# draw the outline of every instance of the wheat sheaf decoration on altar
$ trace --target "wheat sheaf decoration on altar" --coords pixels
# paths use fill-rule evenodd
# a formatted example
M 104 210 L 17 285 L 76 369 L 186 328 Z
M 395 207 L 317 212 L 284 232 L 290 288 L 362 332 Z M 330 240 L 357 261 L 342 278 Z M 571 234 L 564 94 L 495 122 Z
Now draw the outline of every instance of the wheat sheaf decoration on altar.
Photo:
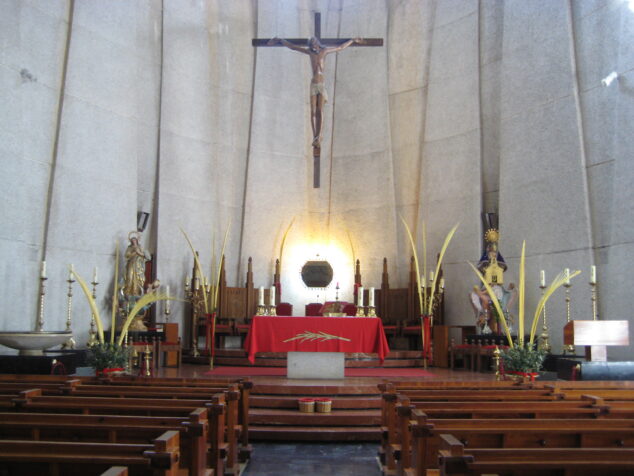
M 324 332 L 323 331 L 319 332 L 304 331 L 304 332 L 283 341 L 285 343 L 297 340 L 300 340 L 300 342 L 311 341 L 322 341 L 320 342 L 331 340 L 341 340 L 351 342 L 351 339 L 343 337 L 331 335 Z
M 430 283 L 431 287 L 429 297 L 427 294 L 426 276 L 427 270 L 426 251 L 426 230 L 424 221 L 422 225 L 423 265 L 423 274 L 421 275 L 415 240 L 409 227 L 403 216 L 400 216 L 406 230 L 411 246 L 416 268 L 417 289 L 421 316 L 421 341 L 423 352 L 423 357 L 424 367 L 427 367 L 427 362 L 432 358 L 431 349 L 431 334 L 433 306 L 436 292 L 439 287 L 439 281 L 438 276 L 445 253 L 460 223 L 458 223 L 450 230 L 446 236 L 437 260 L 435 271 L 430 274 Z

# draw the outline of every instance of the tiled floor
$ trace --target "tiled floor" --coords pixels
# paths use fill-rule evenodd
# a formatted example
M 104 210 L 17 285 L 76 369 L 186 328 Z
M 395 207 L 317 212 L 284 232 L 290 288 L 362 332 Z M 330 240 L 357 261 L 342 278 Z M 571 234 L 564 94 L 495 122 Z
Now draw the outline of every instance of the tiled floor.
M 254 442 L 250 461 L 243 476 L 272 476 L 291 475 L 314 476 L 375 476 L 381 475 L 376 458 L 379 443 L 292 443 Z

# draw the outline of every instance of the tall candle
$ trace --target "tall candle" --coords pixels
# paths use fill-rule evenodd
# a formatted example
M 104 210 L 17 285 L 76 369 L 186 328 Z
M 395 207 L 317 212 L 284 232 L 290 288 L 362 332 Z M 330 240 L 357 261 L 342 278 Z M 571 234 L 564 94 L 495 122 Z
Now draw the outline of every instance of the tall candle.
M 592 284 L 596 284 L 596 267 L 597 266 L 593 265 L 591 267 L 591 272 L 590 283 Z
M 167 300 L 165 302 L 165 310 L 166 312 L 170 312 L 170 302 L 171 301 Z M 170 293 L 170 289 L 169 285 L 166 285 L 166 294 L 169 299 Z
M 260 306 L 264 306 L 264 288 L 265 287 L 261 286 L 259 288 L 259 294 L 258 305 Z
M 444 278 L 441 278 L 440 281 L 440 288 L 443 289 L 444 289 L 445 286 L 445 282 Z
M 275 306 L 275 298 L 276 290 L 275 286 L 271 286 L 270 290 L 269 305 L 271 306 Z
M 194 279 L 194 287 L 197 292 L 199 289 L 199 278 L 196 276 Z
M 434 271 L 430 271 L 430 276 L 429 280 L 433 282 L 434 280 Z
M 68 279 L 69 281 L 73 281 L 74 279 L 74 265 L 72 264 L 71 263 L 69 271 L 69 275 Z
M 40 273 L 41 278 L 46 278 L 46 261 L 42 261 L 41 266 L 41 275 Z
M 565 271 L 565 285 L 570 285 L 570 273 L 569 268 L 565 268 L 564 273 Z
M 95 266 L 93 276 L 93 282 L 97 283 L 98 281 L 98 268 L 99 267 Z
M 368 306 L 370 307 L 374 307 L 374 287 L 370 287 L 369 290 Z
M 358 301 L 358 307 L 363 307 L 363 298 L 364 300 L 363 294 L 364 290 L 362 286 L 359 286 L 358 289 L 358 298 L 357 303 Z
M 424 274 L 422 277 L 421 285 L 421 289 L 425 290 L 426 286 L 426 278 Z
M 541 287 L 545 287 L 545 272 L 546 271 L 542 270 L 540 272 L 540 285 Z
M 188 275 L 186 275 L 185 282 L 185 286 L 186 288 L 190 286 L 191 282 L 190 276 Z

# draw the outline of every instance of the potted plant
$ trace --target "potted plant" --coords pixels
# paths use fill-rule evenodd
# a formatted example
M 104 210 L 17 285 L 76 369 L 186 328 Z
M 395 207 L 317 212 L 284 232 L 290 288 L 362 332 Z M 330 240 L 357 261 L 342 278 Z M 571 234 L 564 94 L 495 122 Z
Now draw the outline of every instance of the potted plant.
M 86 361 L 89 366 L 95 369 L 96 376 L 108 374 L 117 374 L 125 372 L 129 360 L 130 354 L 129 348 L 124 346 L 119 346 L 108 343 L 100 342 L 90 347 Z
M 508 348 L 502 350 L 500 354 L 502 364 L 500 373 L 513 375 L 534 380 L 542 366 L 544 360 L 546 356 L 546 352 L 537 348 L 534 343 L 539 318 L 546 302 L 554 292 L 554 291 L 574 277 L 582 272 L 578 270 L 569 274 L 566 270 L 559 273 L 546 289 L 536 307 L 530 329 L 529 343 L 524 341 L 525 303 L 525 240 L 522 246 L 519 274 L 518 339 L 513 340 L 505 319 L 499 319 L 509 343 Z M 469 263 L 483 284 L 495 309 L 499 316 L 504 316 L 503 311 L 494 291 L 484 277 L 473 264 Z

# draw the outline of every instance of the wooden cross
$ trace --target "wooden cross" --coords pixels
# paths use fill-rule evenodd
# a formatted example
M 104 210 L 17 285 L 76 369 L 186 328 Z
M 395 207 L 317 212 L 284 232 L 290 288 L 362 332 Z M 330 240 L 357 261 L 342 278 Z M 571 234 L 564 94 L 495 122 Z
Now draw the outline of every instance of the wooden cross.
M 321 38 L 321 14 L 315 11 L 314 26 L 314 37 L 318 39 L 321 44 L 326 47 L 336 47 L 341 46 L 353 39 L 349 38 Z M 314 188 L 320 188 L 320 145 L 319 138 L 313 140 L 314 177 L 313 184 Z M 362 38 L 360 43 L 353 43 L 347 46 L 383 46 L 383 39 L 379 38 Z M 272 39 L 267 38 L 263 39 L 253 39 L 252 44 L 254 47 L 275 46 L 291 47 L 281 43 L 270 44 Z M 309 42 L 309 38 L 291 38 L 283 40 L 292 46 L 306 48 Z M 321 130 L 321 108 L 319 111 L 320 116 L 318 120 L 318 126 L 320 132 Z M 311 120 L 314 120 L 311 116 Z

